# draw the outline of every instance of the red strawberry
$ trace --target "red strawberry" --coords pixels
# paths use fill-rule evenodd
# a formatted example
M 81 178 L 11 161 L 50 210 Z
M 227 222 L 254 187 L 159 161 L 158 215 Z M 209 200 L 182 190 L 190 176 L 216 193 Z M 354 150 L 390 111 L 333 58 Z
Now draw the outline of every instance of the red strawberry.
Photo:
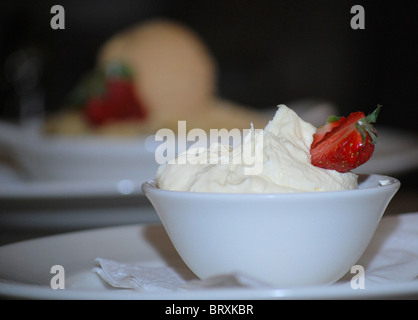
M 376 120 L 381 107 L 380 105 L 367 118 L 363 112 L 355 112 L 350 114 L 347 118 L 341 117 L 336 121 L 332 121 L 317 130 L 313 137 L 314 138 L 310 151 L 312 164 L 325 169 L 332 169 L 341 172 L 347 172 L 354 169 L 368 161 L 373 154 L 377 140 L 377 131 L 372 125 Z
M 108 109 L 107 109 L 105 100 L 101 97 L 94 97 L 96 98 L 91 98 L 87 103 L 84 112 L 84 114 L 88 122 L 93 125 L 99 125 L 105 122 L 108 117 L 109 119 L 109 115 L 107 113 Z
M 91 97 L 87 102 L 85 109 L 85 115 L 90 124 L 95 125 L 100 125 L 118 120 L 135 119 L 143 119 L 147 116 L 145 110 L 141 105 L 138 98 L 137 98 L 132 84 L 130 80 L 113 78 L 106 81 L 105 91 L 102 95 Z
M 146 115 L 144 108 L 140 105 L 139 100 L 136 96 L 132 83 L 129 80 L 113 78 L 106 81 L 104 94 L 90 97 L 86 104 L 84 113 L 89 123 L 93 125 L 100 125 L 118 120 L 135 119 L 143 119 Z
M 327 121 L 326 124 L 318 128 L 316 132 L 313 137 L 314 137 L 314 139 L 311 145 L 311 148 L 315 148 L 313 147 L 322 140 L 327 133 L 331 131 L 335 128 L 339 126 L 346 118 L 344 117 L 334 116 L 330 116 Z
M 77 86 L 70 97 L 69 104 L 76 108 L 82 110 L 86 119 L 90 125 L 97 126 L 107 123 L 117 121 L 133 119 L 146 119 L 147 113 L 136 92 L 132 82 L 132 75 L 129 69 L 125 65 L 116 62 L 108 65 L 104 68 L 98 69 L 85 76 Z

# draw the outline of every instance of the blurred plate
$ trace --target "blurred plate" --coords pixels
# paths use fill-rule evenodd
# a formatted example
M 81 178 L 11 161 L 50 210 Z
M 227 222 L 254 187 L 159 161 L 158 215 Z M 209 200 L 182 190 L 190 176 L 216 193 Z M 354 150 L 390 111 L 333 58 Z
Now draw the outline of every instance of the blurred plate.
M 23 179 L 14 170 L 7 166 L 0 166 L 0 179 L 3 183 L 0 184 L 0 200 L 3 199 L 17 200 L 22 199 L 30 199 L 77 198 L 93 198 L 114 197 L 121 198 L 143 196 L 141 189 L 142 179 L 134 180 L 126 179 L 116 180 L 118 179 L 82 180 L 37 180 Z
M 132 225 L 130 226 L 116 227 L 78 232 L 26 241 L 0 247 L 0 296 L 8 298 L 49 299 L 150 299 L 154 300 L 207 299 L 362 299 L 403 297 L 416 298 L 418 294 L 418 281 L 409 281 L 369 286 L 362 290 L 353 290 L 349 285 L 341 284 L 290 289 L 271 288 L 213 288 L 190 291 L 166 292 L 139 292 L 127 289 L 118 289 L 108 286 L 92 271 L 97 256 L 125 263 L 138 263 L 144 266 L 155 267 L 169 266 L 184 270 L 181 274 L 186 281 L 195 278 L 181 260 L 161 225 Z M 63 266 L 65 271 L 65 290 L 51 290 L 51 267 L 58 264 Z
M 17 171 L 4 167 L 0 167 L 0 181 L 8 181 L 0 185 L 0 198 L 11 198 L 15 199 L 24 198 L 76 197 L 141 195 L 140 185 L 145 181 L 154 178 L 158 165 L 155 159 L 155 151 L 158 145 L 153 136 L 121 139 L 85 138 L 74 138 L 64 137 L 44 138 L 39 133 L 39 126 L 34 125 L 20 128 L 0 122 L 0 151 L 6 151 L 22 170 Z M 408 171 L 418 169 L 418 140 L 416 136 L 395 129 L 378 127 L 379 135 L 379 142 L 371 159 L 354 171 L 360 173 L 372 173 L 390 175 L 402 174 Z
M 403 174 L 409 171 L 416 170 L 418 167 L 418 135 L 408 133 L 401 130 L 385 127 L 376 126 L 378 133 L 378 142 L 376 145 L 374 153 L 370 160 L 355 170 L 355 172 L 362 173 L 377 173 L 391 175 Z
M 33 122 L 20 127 L 0 122 L 0 148 L 12 158 L 22 170 L 29 180 L 38 181 L 51 181 L 55 180 L 66 181 L 118 181 L 126 179 L 141 182 L 153 176 L 158 166 L 154 158 L 155 146 L 152 137 L 113 138 L 97 137 L 80 137 L 46 136 L 41 135 L 39 130 L 40 122 Z

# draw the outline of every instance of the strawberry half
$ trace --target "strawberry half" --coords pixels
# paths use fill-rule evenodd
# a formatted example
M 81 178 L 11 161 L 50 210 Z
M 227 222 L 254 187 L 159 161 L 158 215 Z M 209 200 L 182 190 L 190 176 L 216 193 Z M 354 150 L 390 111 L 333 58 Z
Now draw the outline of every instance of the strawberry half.
M 105 92 L 99 95 L 90 97 L 85 106 L 84 113 L 87 120 L 91 125 L 96 126 L 112 122 L 117 120 L 138 119 L 144 119 L 146 116 L 146 111 L 141 105 L 135 94 L 134 88 L 131 81 L 124 79 L 112 78 L 106 80 L 105 87 Z
M 330 116 L 327 121 L 326 124 L 318 128 L 316 132 L 313 137 L 314 139 L 311 145 L 311 149 L 312 148 L 317 144 L 324 138 L 326 134 L 334 129 L 340 125 L 346 119 L 345 117 L 335 116 Z
M 144 107 L 139 96 L 134 87 L 130 70 L 124 65 L 115 61 L 104 68 L 95 70 L 83 78 L 70 97 L 69 105 L 82 111 L 87 122 L 93 126 L 99 126 L 108 123 L 119 121 L 135 119 L 144 120 L 147 115 L 147 111 Z
M 359 111 L 350 114 L 347 118 L 343 117 L 328 120 L 327 124 L 319 128 L 313 137 L 313 142 L 310 149 L 311 159 L 311 163 L 315 166 L 327 169 L 332 169 L 342 173 L 355 169 L 369 160 L 373 153 L 377 142 L 377 132 L 372 123 L 376 122 L 381 106 L 378 106 L 371 114 L 366 117 L 364 113 Z

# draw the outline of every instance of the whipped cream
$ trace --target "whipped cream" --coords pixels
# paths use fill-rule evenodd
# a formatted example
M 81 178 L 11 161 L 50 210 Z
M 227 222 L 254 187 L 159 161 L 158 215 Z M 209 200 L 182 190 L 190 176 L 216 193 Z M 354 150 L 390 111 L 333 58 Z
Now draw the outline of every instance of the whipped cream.
M 274 117 L 263 130 L 256 131 L 252 128 L 243 138 L 243 142 L 235 147 L 226 146 L 215 143 L 206 148 L 191 148 L 166 164 L 160 166 L 156 175 L 156 180 L 160 189 L 180 191 L 230 193 L 278 193 L 332 191 L 354 189 L 358 187 L 356 174 L 350 172 L 340 173 L 334 170 L 323 169 L 312 165 L 310 158 L 310 148 L 316 128 L 311 124 L 303 120 L 292 110 L 284 105 L 279 105 Z M 246 150 L 250 150 L 252 155 L 245 157 Z M 209 161 L 198 161 L 206 158 Z M 195 161 L 186 161 L 193 158 Z

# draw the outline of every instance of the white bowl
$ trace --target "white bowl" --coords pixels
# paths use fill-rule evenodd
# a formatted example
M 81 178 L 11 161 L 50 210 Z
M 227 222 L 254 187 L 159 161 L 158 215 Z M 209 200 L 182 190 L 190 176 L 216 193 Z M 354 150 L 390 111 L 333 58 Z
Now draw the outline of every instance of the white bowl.
M 395 178 L 379 175 L 362 175 L 359 179 L 359 188 L 355 190 L 311 193 L 267 194 L 229 194 L 184 192 L 160 190 L 153 179 L 142 184 L 143 191 L 154 207 L 167 233 L 179 254 L 191 270 L 202 279 L 222 274 L 241 273 L 275 286 L 287 287 L 331 284 L 346 274 L 362 255 L 369 243 L 389 202 L 400 187 L 400 182 Z
M 31 180 L 37 181 L 41 180 L 48 181 L 54 180 L 69 181 L 119 181 L 125 179 L 140 181 L 144 181 L 153 177 L 159 166 L 155 159 L 155 150 L 157 145 L 152 136 L 141 136 L 125 138 L 94 137 L 90 136 L 81 137 L 47 136 L 40 134 L 39 123 L 23 126 L 16 126 L 0 122 L 0 150 L 5 150 L 17 164 L 23 173 Z

